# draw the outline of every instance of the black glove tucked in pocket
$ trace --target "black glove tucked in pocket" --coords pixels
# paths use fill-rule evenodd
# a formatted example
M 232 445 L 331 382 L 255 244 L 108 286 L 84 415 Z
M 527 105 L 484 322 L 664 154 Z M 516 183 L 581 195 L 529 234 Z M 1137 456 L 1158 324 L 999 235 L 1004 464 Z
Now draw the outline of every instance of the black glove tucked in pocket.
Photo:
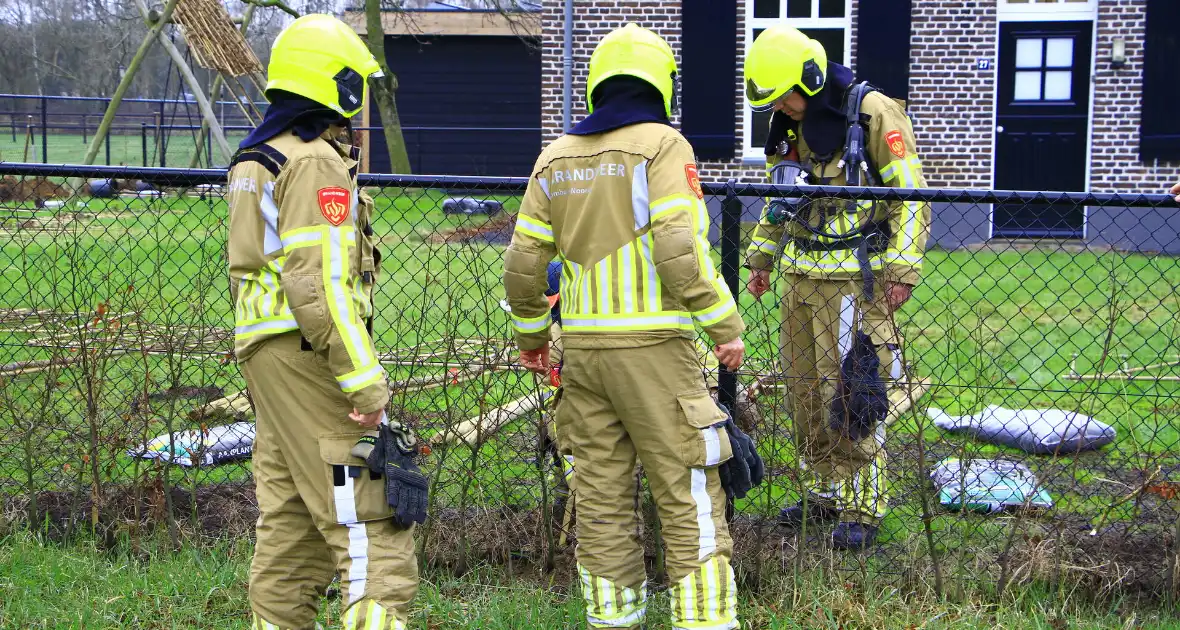
M 733 457 L 719 466 L 720 480 L 728 498 L 744 498 L 751 489 L 761 484 L 764 477 L 764 464 L 756 449 L 754 441 L 736 425 L 731 414 L 725 405 L 717 404 L 727 417 L 724 426 L 732 446 Z
M 371 471 L 384 475 L 386 480 L 386 497 L 389 505 L 395 509 L 395 519 L 403 528 L 415 523 L 425 523 L 429 494 L 428 478 L 422 474 L 413 459 L 418 452 L 416 442 L 409 432 L 399 425 L 393 426 L 382 423 L 377 438 L 367 437 L 357 444 L 354 453 L 365 459 Z

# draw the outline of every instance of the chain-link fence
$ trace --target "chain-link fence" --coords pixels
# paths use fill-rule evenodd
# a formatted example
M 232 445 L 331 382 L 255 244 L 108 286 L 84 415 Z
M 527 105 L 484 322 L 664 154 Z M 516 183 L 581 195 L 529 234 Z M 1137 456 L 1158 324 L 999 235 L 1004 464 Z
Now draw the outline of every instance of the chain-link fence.
M 719 373 L 717 397 L 737 409 L 766 461 L 765 483 L 734 504 L 732 528 L 741 583 L 755 586 L 767 575 L 816 570 L 838 585 L 856 576 L 914 589 L 1003 591 L 1028 585 L 1171 602 L 1177 589 L 1180 483 L 1180 266 L 1170 254 L 1180 248 L 1175 203 L 1167 196 L 824 188 L 787 189 L 706 182 L 714 260 L 739 298 L 748 356 L 738 374 Z M 54 537 L 93 527 L 107 537 L 137 536 L 158 526 L 178 539 L 198 534 L 250 534 L 257 514 L 250 475 L 251 405 L 231 354 L 233 322 L 227 282 L 224 172 L 0 164 L 0 270 L 0 496 L 5 527 L 33 526 Z M 464 566 L 483 561 L 569 570 L 576 516 L 547 427 L 552 387 L 517 367 L 500 275 L 525 180 L 362 175 L 377 204 L 374 227 L 382 253 L 374 335 L 393 390 L 389 411 L 431 441 L 432 508 L 418 539 L 428 566 Z M 863 482 L 880 491 L 883 511 L 877 545 L 860 552 L 834 550 L 829 524 L 783 527 L 779 513 L 815 489 L 799 456 L 788 393 L 799 389 L 798 350 L 786 351 L 781 302 L 822 313 L 823 303 L 800 291 L 807 283 L 778 270 L 769 293 L 756 300 L 745 288 L 751 272 L 741 268 L 767 195 L 930 203 L 933 219 L 919 283 L 908 302 L 886 319 L 897 352 L 881 361 L 892 382 L 883 453 Z M 1080 219 L 1085 227 L 1079 239 L 994 239 L 992 225 L 1001 212 L 1051 227 Z M 100 199 L 67 191 L 67 179 L 119 178 L 153 182 L 153 190 Z M 659 529 L 648 499 L 644 536 L 658 572 Z

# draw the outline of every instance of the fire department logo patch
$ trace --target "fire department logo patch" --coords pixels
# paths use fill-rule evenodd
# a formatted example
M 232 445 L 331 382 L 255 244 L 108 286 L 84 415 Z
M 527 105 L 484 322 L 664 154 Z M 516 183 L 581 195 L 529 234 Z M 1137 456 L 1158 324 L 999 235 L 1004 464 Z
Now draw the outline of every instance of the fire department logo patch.
M 693 164 L 686 164 L 685 167 L 686 176 L 689 186 L 699 199 L 703 199 L 703 193 L 698 172 L 696 166 Z
M 318 195 L 319 206 L 324 217 L 334 226 L 339 226 L 349 217 L 350 203 L 350 193 L 346 189 L 338 187 L 319 188 Z
M 905 158 L 905 145 L 903 137 L 900 131 L 894 130 L 887 133 L 884 138 L 891 152 L 899 158 Z

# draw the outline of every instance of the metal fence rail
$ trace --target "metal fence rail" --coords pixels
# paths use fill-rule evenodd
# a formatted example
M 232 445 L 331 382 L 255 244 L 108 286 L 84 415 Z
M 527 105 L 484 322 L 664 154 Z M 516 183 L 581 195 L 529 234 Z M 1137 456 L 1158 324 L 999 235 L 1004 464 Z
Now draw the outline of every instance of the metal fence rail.
M 830 580 L 870 579 L 949 592 L 970 588 L 992 593 L 1025 585 L 1068 586 L 1098 595 L 1171 602 L 1178 585 L 1180 525 L 1180 263 L 1165 252 L 1180 250 L 1175 202 L 1169 196 L 965 190 L 792 187 L 705 182 L 715 260 L 735 294 L 746 326 L 747 362 L 737 374 L 719 370 L 717 397 L 738 407 L 768 466 L 765 483 L 734 505 L 733 529 L 742 584 L 787 569 L 834 567 Z M 247 439 L 219 461 L 208 447 L 172 461 L 160 454 L 185 431 L 251 431 L 251 407 L 232 357 L 232 313 L 227 286 L 224 171 L 0 163 L 0 272 L 0 524 L 40 528 L 57 537 L 81 528 L 138 533 L 157 526 L 179 533 L 249 534 L 255 517 Z M 562 566 L 572 558 L 573 522 L 546 429 L 546 385 L 517 368 L 508 317 L 502 306 L 501 265 L 526 179 L 362 175 L 379 206 L 375 225 L 383 255 L 376 302 L 376 342 L 393 387 L 390 414 L 407 420 L 435 444 L 428 465 L 433 484 L 432 514 L 419 539 L 429 563 L 439 565 L 484 560 Z M 904 369 L 890 395 L 894 408 L 885 435 L 887 507 L 877 547 L 858 553 L 831 550 L 823 525 L 799 532 L 778 526 L 777 515 L 808 487 L 784 393 L 793 385 L 780 358 L 781 301 L 790 283 L 778 272 L 770 294 L 757 301 L 747 291 L 743 260 L 766 196 L 931 203 L 934 229 L 914 296 L 894 315 Z M 1092 418 L 1110 430 L 1108 443 L 1086 450 L 1024 449 L 998 443 L 979 422 L 1011 416 L 1003 409 L 1045 419 L 1053 410 Z M 933 480 L 934 472 L 968 461 L 1021 463 L 1034 478 L 1031 487 L 1007 488 L 1026 503 L 990 513 L 987 497 L 956 504 L 955 486 L 971 479 Z M 987 219 L 996 207 L 1045 208 L 1044 216 L 1082 214 L 1089 225 L 1085 238 L 1063 241 L 994 239 Z M 69 178 L 147 181 L 153 189 L 101 199 L 63 188 Z M 1039 438 L 1039 429 L 1012 426 L 1013 438 Z M 474 212 L 450 199 L 492 201 Z

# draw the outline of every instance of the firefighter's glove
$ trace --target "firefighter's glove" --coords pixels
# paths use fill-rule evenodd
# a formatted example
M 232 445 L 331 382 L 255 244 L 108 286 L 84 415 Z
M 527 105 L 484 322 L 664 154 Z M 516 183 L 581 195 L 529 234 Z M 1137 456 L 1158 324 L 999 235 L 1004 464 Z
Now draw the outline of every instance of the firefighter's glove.
M 880 363 L 876 348 L 867 334 L 857 330 L 850 352 L 844 357 L 840 369 L 840 376 L 830 412 L 829 427 L 834 431 L 854 441 L 859 441 L 871 435 L 879 424 L 887 418 L 888 402 L 885 383 L 880 374 Z
M 725 406 L 718 404 L 727 417 L 723 425 L 729 438 L 733 454 L 731 458 L 719 466 L 720 481 L 728 499 L 744 498 L 751 489 L 761 484 L 764 476 L 764 464 L 756 450 L 754 441 L 736 425 L 730 412 Z
M 369 469 L 384 476 L 386 481 L 386 497 L 389 504 L 395 511 L 395 520 L 403 527 L 408 527 L 413 523 L 425 523 L 429 493 L 429 483 L 413 460 L 419 451 L 416 439 L 409 431 L 398 424 L 383 424 L 379 426 L 377 438 L 365 437 L 353 449 L 354 454 L 365 459 Z

